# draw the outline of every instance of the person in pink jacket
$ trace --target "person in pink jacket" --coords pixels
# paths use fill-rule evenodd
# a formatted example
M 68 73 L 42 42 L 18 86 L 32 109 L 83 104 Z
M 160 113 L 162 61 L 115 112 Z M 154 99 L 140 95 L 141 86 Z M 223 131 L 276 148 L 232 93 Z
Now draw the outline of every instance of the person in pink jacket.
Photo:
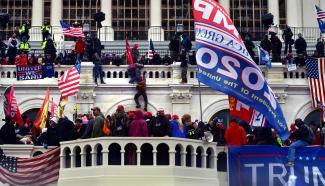
M 135 118 L 131 123 L 129 127 L 129 136 L 132 137 L 147 137 L 148 135 L 147 123 L 146 122 L 144 119 L 144 114 L 142 110 L 141 109 L 137 109 L 135 112 Z

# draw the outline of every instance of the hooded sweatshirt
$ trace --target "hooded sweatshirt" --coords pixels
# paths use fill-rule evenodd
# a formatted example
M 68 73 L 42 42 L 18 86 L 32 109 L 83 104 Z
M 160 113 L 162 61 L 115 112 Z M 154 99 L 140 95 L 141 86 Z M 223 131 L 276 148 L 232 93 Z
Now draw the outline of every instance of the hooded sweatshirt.
M 142 110 L 136 110 L 135 114 L 135 118 L 131 123 L 129 129 L 129 136 L 132 137 L 147 137 L 148 135 L 147 124 L 145 120 L 144 119 L 144 114 Z
M 227 129 L 225 134 L 225 138 L 228 145 L 245 145 L 246 143 L 246 133 L 244 129 L 236 123 L 235 122 L 231 122 L 229 127 Z
M 185 138 L 185 137 L 184 133 L 180 130 L 179 123 L 178 124 L 177 120 L 172 120 L 170 121 L 171 133 L 171 137 Z

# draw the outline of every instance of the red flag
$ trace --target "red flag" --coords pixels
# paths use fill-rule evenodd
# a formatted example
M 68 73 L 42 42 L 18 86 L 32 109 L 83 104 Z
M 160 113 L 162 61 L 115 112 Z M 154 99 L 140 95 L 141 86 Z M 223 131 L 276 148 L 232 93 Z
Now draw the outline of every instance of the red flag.
M 255 127 L 261 126 L 264 127 L 266 122 L 266 120 L 265 116 L 251 107 L 234 98 L 235 97 L 228 96 L 229 103 L 230 117 L 245 121 L 248 125 Z
M 128 39 L 127 34 L 125 40 L 126 38 L 126 53 L 128 65 L 129 63 L 130 65 L 133 64 L 132 51 L 128 42 Z
M 46 127 L 46 121 L 48 117 L 49 103 L 50 91 L 51 90 L 47 89 L 44 101 L 43 102 L 42 106 L 37 114 L 34 124 L 34 125 L 36 128 L 40 128 L 42 129 Z
M 25 125 L 24 124 L 24 122 L 21 116 L 17 102 L 17 101 L 16 97 L 14 93 L 14 89 L 13 85 L 9 85 L 11 86 L 7 87 L 4 93 L 5 98 L 4 103 L 4 108 L 5 116 L 10 116 L 11 119 L 15 122 L 21 126 Z

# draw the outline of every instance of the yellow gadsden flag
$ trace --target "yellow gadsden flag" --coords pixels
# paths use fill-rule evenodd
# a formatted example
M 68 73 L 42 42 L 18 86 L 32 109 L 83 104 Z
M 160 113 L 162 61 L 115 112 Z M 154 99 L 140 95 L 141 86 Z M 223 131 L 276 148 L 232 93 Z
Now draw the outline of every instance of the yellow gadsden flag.
M 49 114 L 48 115 L 49 109 L 49 103 L 50 91 L 51 90 L 47 89 L 44 101 L 43 102 L 42 106 L 37 114 L 36 121 L 35 119 L 34 125 L 36 128 L 40 128 L 41 129 L 46 128 L 46 122 L 48 118 Z
M 56 111 L 56 117 L 59 118 L 57 119 L 62 118 L 63 113 L 65 105 L 66 105 L 68 101 L 68 97 L 62 97 L 61 95 L 60 101 L 58 107 Z

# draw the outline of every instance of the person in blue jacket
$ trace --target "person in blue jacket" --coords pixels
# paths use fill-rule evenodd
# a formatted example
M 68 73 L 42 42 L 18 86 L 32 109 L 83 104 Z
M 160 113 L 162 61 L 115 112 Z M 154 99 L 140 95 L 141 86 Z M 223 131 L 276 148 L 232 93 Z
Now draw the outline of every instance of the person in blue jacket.
M 179 117 L 176 115 L 172 115 L 172 120 L 170 122 L 171 133 L 170 136 L 172 137 L 185 138 L 185 136 L 183 132 L 183 128 L 179 121 L 178 122 Z

